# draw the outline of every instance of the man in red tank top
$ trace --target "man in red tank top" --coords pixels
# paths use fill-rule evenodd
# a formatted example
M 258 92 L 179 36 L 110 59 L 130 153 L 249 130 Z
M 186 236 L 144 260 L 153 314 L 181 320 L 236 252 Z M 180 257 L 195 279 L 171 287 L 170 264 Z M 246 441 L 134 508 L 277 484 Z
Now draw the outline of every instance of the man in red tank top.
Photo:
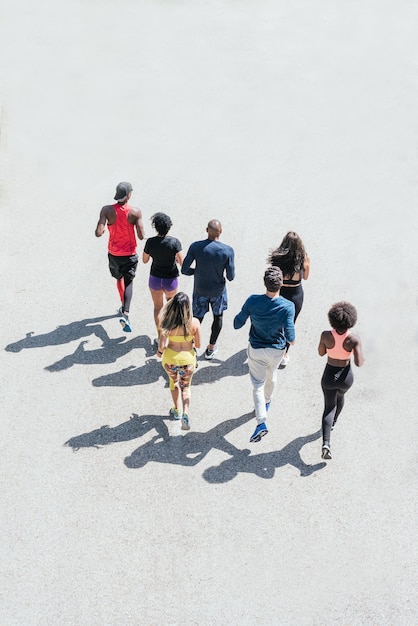
M 133 283 L 139 258 L 136 253 L 137 243 L 136 235 L 140 240 L 144 240 L 144 229 L 141 211 L 129 205 L 128 202 L 132 194 L 132 185 L 127 182 L 122 182 L 117 185 L 115 197 L 116 203 L 102 207 L 95 232 L 96 237 L 101 237 L 104 233 L 107 224 L 109 234 L 108 253 L 110 274 L 115 278 L 121 302 L 121 306 L 118 312 L 120 316 L 119 320 L 125 332 L 131 332 L 131 326 L 129 320 L 129 313 L 133 290 Z

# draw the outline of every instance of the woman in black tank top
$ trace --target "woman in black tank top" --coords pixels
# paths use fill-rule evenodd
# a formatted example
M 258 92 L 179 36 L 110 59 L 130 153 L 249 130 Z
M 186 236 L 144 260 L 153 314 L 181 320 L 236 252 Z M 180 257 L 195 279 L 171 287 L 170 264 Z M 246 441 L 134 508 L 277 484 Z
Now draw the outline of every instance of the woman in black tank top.
M 310 261 L 301 238 L 293 231 L 289 231 L 285 236 L 278 248 L 271 251 L 267 260 L 271 265 L 279 267 L 282 271 L 283 277 L 283 285 L 280 291 L 280 295 L 294 303 L 295 307 L 295 322 L 302 308 L 304 296 L 302 284 L 302 280 L 307 280 L 310 270 Z M 286 344 L 286 351 L 280 366 L 283 367 L 287 365 L 290 359 L 288 354 L 289 344 Z

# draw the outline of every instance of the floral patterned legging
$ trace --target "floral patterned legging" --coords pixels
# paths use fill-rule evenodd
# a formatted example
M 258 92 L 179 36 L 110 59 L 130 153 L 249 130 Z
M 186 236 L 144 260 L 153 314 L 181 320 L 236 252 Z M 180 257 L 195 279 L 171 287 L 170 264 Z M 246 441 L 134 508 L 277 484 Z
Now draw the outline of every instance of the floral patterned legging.
M 195 367 L 194 363 L 189 364 L 185 365 L 176 365 L 167 363 L 163 365 L 169 377 L 170 390 L 174 390 L 176 386 L 182 391 L 190 387 Z

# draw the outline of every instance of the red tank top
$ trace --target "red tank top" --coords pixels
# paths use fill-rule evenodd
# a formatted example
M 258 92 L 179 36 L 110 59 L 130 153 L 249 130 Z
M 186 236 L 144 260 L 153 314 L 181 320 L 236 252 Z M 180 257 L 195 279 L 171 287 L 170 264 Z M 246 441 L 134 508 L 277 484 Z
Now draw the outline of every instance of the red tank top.
M 128 215 L 131 208 L 129 205 L 117 203 L 113 205 L 116 213 L 116 219 L 114 224 L 108 224 L 109 236 L 108 250 L 111 255 L 118 256 L 130 256 L 136 254 L 137 243 L 135 233 L 135 227 L 127 221 Z

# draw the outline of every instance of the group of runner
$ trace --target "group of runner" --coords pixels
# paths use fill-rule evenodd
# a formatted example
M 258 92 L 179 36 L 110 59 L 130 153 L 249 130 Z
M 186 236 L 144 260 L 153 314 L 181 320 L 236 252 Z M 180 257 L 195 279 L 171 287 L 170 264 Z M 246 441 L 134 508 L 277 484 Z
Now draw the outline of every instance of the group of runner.
M 191 383 L 197 364 L 197 349 L 201 347 L 201 321 L 210 309 L 213 316 L 210 338 L 203 356 L 212 361 L 217 351 L 217 341 L 222 328 L 223 314 L 228 305 L 226 282 L 235 278 L 234 249 L 220 241 L 222 226 L 218 219 L 211 219 L 206 228 L 207 237 L 191 244 L 184 257 L 180 240 L 168 234 L 173 223 L 167 214 L 158 211 L 150 219 L 156 235 L 146 240 L 142 257 L 144 264 L 152 260 L 149 279 L 149 287 L 154 307 L 157 353 L 168 376 L 173 405 L 169 412 L 172 418 L 181 420 L 182 430 L 190 430 L 189 416 Z M 265 293 L 249 296 L 234 319 L 234 328 L 241 328 L 249 318 L 251 323 L 247 355 L 257 424 L 249 440 L 256 443 L 269 432 L 266 422 L 277 378 L 277 370 L 289 364 L 289 347 L 295 342 L 295 322 L 303 306 L 303 281 L 309 277 L 310 261 L 302 241 L 296 232 L 291 231 L 286 234 L 278 248 L 270 252 L 264 278 Z M 322 331 L 318 348 L 319 354 L 328 356 L 321 384 L 324 395 L 322 458 L 331 459 L 330 434 L 344 405 L 344 394 L 352 386 L 351 354 L 356 365 L 361 366 L 364 361 L 360 339 L 350 331 L 357 319 L 356 307 L 346 302 L 338 302 L 331 307 L 328 316 L 332 330 Z M 132 332 L 129 315 L 132 298 L 132 288 L 138 262 L 137 241 L 146 238 L 141 211 L 129 204 L 133 189 L 130 183 L 122 182 L 117 185 L 114 204 L 104 206 L 101 210 L 95 233 L 98 238 L 103 235 L 107 226 L 109 233 L 108 255 L 110 273 L 115 279 L 121 303 L 118 313 L 123 332 Z M 186 293 L 178 291 L 179 273 L 194 277 L 192 303 Z

